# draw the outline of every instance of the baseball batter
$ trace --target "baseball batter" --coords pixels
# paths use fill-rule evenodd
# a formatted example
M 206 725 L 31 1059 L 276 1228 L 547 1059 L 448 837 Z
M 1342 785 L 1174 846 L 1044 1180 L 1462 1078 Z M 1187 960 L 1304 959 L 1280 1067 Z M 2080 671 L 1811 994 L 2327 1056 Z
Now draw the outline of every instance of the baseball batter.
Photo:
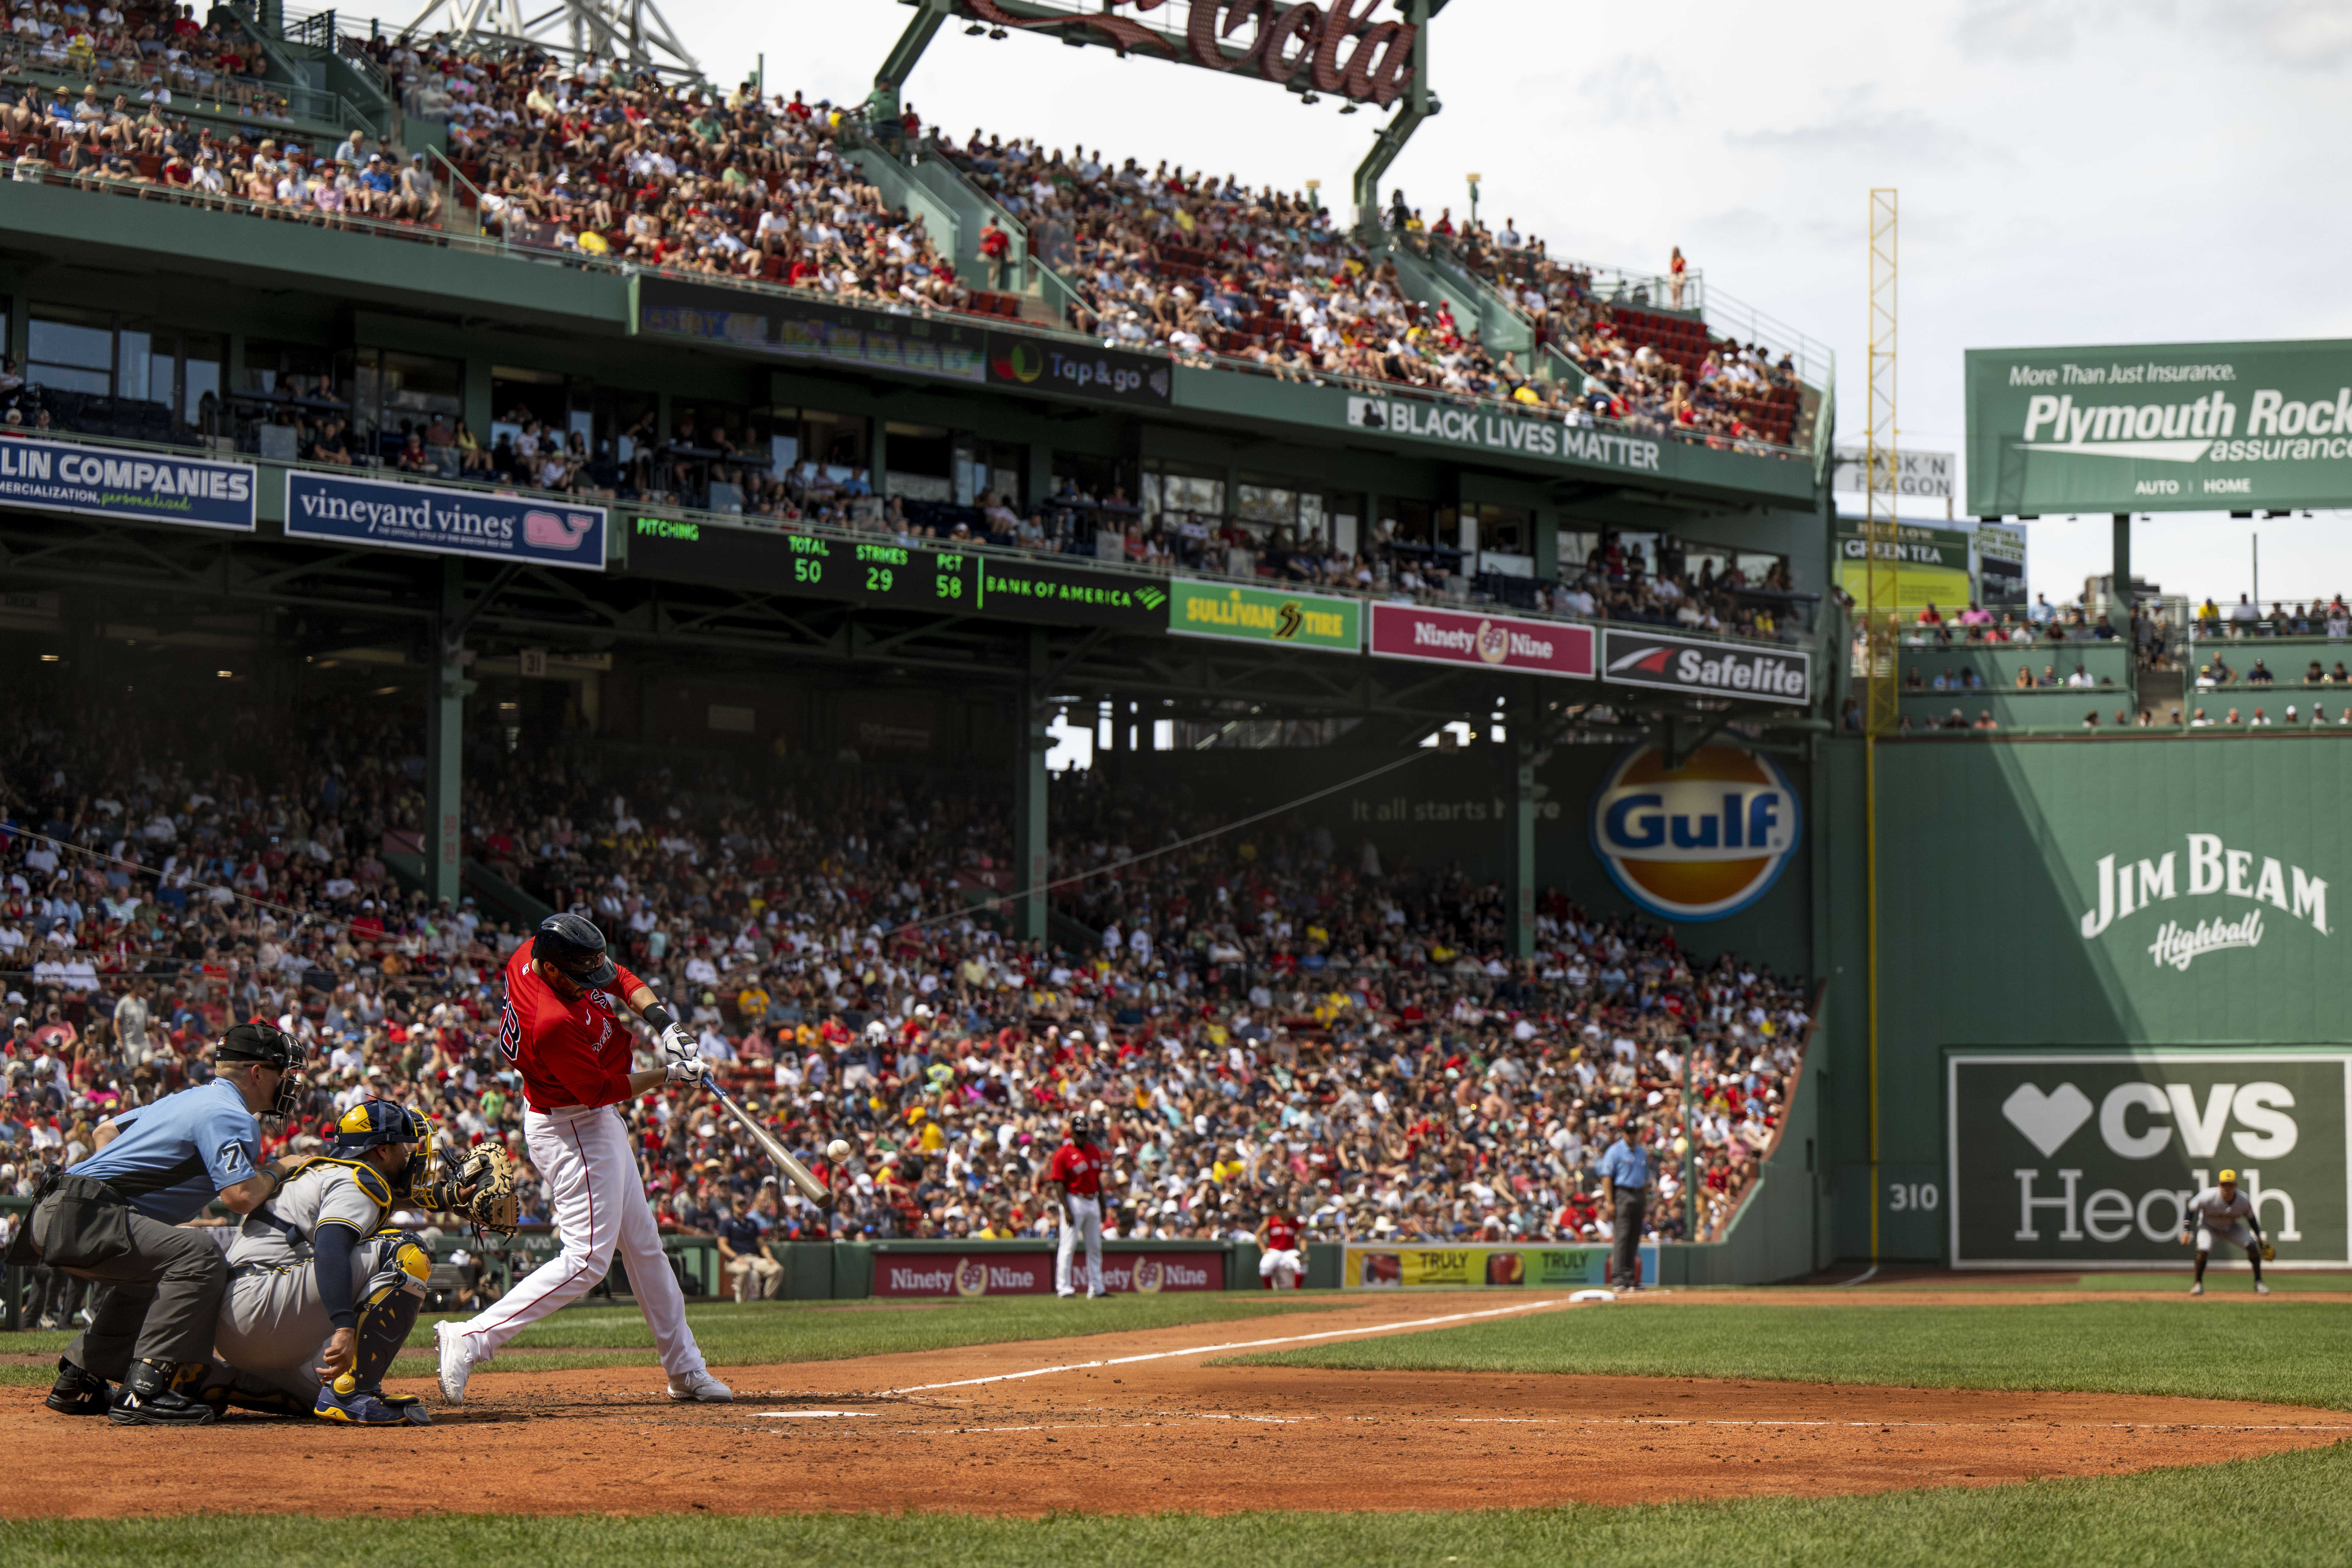
M 2255 1293 L 2268 1295 L 2269 1289 L 2261 1278 L 2263 1262 L 2273 1250 L 2261 1237 L 2258 1214 L 2251 1198 L 2237 1187 L 2235 1170 L 2221 1170 L 2217 1186 L 2200 1191 L 2190 1199 L 2184 1211 L 2181 1245 L 2190 1244 L 2192 1223 L 2195 1250 L 2195 1279 L 2190 1294 L 2200 1297 L 2204 1292 L 2204 1274 L 2216 1239 L 2244 1248 L 2253 1271 Z
M 429 1192 L 431 1127 L 425 1118 L 390 1100 L 370 1099 L 355 1105 L 340 1118 L 331 1155 L 299 1161 L 275 1197 L 246 1215 L 227 1250 L 229 1281 L 214 1334 L 215 1357 L 202 1394 L 210 1402 L 367 1426 L 429 1424 L 422 1400 L 385 1395 L 381 1381 L 416 1321 L 432 1263 L 420 1238 L 384 1225 L 396 1202 L 449 1208 L 455 1194 Z
M 685 1031 L 642 981 L 610 960 L 601 932 L 583 916 L 551 915 L 508 962 L 499 1048 L 522 1076 L 526 1100 L 525 1134 L 531 1159 L 547 1184 L 561 1251 L 486 1310 L 465 1321 L 438 1323 L 439 1385 L 446 1402 L 461 1403 L 471 1371 L 530 1323 L 579 1299 L 605 1276 L 616 1248 L 654 1337 L 673 1400 L 730 1401 L 731 1390 L 709 1373 L 686 1321 L 683 1294 L 666 1258 L 635 1159 L 621 1105 L 665 1082 L 699 1082 L 708 1071 Z M 660 1030 L 664 1066 L 631 1072 L 631 1033 L 618 1012 L 623 1004 Z
M 1300 1251 L 1300 1227 L 1295 1215 L 1286 1210 L 1269 1210 L 1264 1215 L 1255 1237 L 1261 1250 L 1259 1263 L 1261 1279 L 1270 1281 L 1273 1289 L 1297 1289 L 1305 1272 Z
M 1052 1157 L 1046 1172 L 1048 1191 L 1061 1213 L 1056 1272 L 1056 1294 L 1064 1299 L 1076 1295 L 1072 1264 L 1078 1241 L 1084 1239 L 1088 1300 L 1103 1297 L 1101 1175 L 1108 1162 L 1103 1150 L 1090 1141 L 1089 1119 L 1081 1114 L 1069 1118 L 1067 1138 Z

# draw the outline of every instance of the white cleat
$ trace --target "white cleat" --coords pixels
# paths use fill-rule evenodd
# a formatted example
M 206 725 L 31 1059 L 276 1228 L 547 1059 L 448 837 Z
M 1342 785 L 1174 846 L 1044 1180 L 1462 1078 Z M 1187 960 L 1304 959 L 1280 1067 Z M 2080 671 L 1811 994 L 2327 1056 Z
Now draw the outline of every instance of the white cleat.
M 468 1379 L 478 1359 L 473 1352 L 469 1338 L 455 1322 L 444 1321 L 436 1325 L 436 1334 L 439 1351 L 438 1384 L 445 1402 L 451 1405 L 462 1404 Z
M 2193 1297 L 2201 1297 L 2204 1292 L 2204 1286 L 2200 1281 L 2193 1284 L 2189 1294 Z
M 674 1375 L 668 1380 L 667 1395 L 674 1401 L 692 1401 L 707 1403 L 730 1403 L 733 1397 L 731 1390 L 706 1370 L 698 1370 L 683 1375 Z
M 2270 1289 L 2265 1282 L 2257 1281 L 2254 1286 L 2254 1293 L 2265 1296 L 2270 1294 Z

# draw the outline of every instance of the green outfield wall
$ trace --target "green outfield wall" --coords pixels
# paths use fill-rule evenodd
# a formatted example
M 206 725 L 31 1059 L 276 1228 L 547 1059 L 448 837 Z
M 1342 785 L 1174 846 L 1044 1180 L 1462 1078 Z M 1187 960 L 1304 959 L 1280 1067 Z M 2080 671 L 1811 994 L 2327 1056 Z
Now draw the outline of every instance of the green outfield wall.
M 2164 1199 L 2141 1215 L 2140 1199 L 2264 1162 L 2345 1204 L 2345 1068 L 2275 1059 L 2352 1039 L 2342 994 L 2347 869 L 2352 869 L 2352 734 L 2280 731 L 2097 739 L 1885 740 L 1876 746 L 1879 863 L 1878 1183 L 1871 1182 L 1864 747 L 1843 737 L 1819 746 L 1813 775 L 1822 971 L 1830 986 L 1821 1090 L 1832 1150 L 1836 1252 L 1867 1256 L 1874 1199 L 1883 1257 L 1940 1261 L 1955 1247 L 1954 1177 L 1976 1185 L 1975 1258 L 2123 1265 L 2169 1223 Z M 2011 1057 L 2000 1094 L 1954 1090 L 1953 1060 L 1991 1053 Z M 2341 1255 L 2341 1225 L 2302 1198 L 2305 1261 Z M 2095 1193 L 2108 1193 L 2106 1232 L 2124 1197 L 2135 1209 L 2129 1231 L 2103 1242 L 2081 1212 Z M 2063 1204 L 2062 1171 L 2077 1171 L 2073 1241 L 2059 1208 L 2016 1209 L 2028 1196 Z M 2000 1236 L 2035 1233 L 2006 1255 L 1987 1239 L 1985 1204 L 2002 1205 Z M 2121 1047 L 2137 1068 L 2082 1058 Z M 2272 1105 L 2264 1084 L 2285 1090 L 2294 1104 Z M 2029 1194 L 2015 1173 L 2042 1172 Z

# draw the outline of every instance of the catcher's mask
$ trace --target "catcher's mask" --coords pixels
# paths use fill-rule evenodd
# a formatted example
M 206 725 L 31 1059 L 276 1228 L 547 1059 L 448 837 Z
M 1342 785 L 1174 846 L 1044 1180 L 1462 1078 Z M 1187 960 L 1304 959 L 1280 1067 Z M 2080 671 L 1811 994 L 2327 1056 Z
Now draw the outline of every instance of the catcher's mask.
M 282 1074 L 268 1108 L 260 1113 L 265 1117 L 281 1121 L 294 1112 L 299 1100 L 300 1073 L 310 1056 L 309 1048 L 284 1030 L 257 1020 L 230 1026 L 215 1053 L 215 1062 L 255 1061 L 277 1068 Z
M 562 972 L 570 980 L 587 990 L 611 986 L 619 974 L 607 952 L 604 938 L 596 926 L 583 917 L 569 913 L 551 914 L 540 923 L 533 939 L 532 957 Z
M 338 1120 L 333 1147 L 335 1158 L 353 1158 L 368 1150 L 398 1142 L 412 1145 L 410 1159 L 400 1175 L 386 1178 L 396 1198 L 423 1201 L 431 1180 L 436 1152 L 432 1122 L 422 1113 L 385 1099 L 360 1100 Z

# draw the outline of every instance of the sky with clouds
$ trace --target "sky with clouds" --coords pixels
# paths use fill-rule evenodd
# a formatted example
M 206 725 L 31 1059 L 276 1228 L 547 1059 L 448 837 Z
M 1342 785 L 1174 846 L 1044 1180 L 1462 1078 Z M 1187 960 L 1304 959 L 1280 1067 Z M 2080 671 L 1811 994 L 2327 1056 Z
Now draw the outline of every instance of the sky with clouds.
M 1483 174 L 1482 215 L 1512 216 L 1559 256 L 1652 271 L 1680 244 L 1710 289 L 1833 349 L 1842 382 L 1841 435 L 1858 439 L 1864 415 L 1868 191 L 1887 184 L 1900 191 L 1900 416 L 1905 447 L 1959 450 L 1964 349 L 2352 336 L 2352 295 L 2339 264 L 2352 224 L 2335 159 L 2352 57 L 2352 2 L 2318 0 L 1937 0 L 1766 7 L 1716 0 L 1601 8 L 1542 0 L 1454 0 L 1433 26 L 1433 77 L 1444 110 L 1422 127 L 1388 178 L 1429 216 L 1466 205 L 1465 174 Z M 1312 177 L 1339 207 L 1378 121 L 1301 102 L 1268 84 L 1017 36 L 993 42 L 945 28 L 906 88 L 917 110 L 961 137 L 975 126 L 1296 188 Z M 746 72 L 763 52 L 770 87 L 859 100 L 911 11 L 885 0 L 668 0 L 667 16 L 715 79 Z M 2247 592 L 2257 531 L 2265 596 L 2352 590 L 2339 539 L 2350 512 L 2247 523 L 2209 514 L 2161 514 L 2136 529 L 2136 573 L 2175 594 Z M 2032 524 L 2029 567 L 2036 590 L 2070 596 L 2106 563 L 2110 524 L 2105 517 Z

